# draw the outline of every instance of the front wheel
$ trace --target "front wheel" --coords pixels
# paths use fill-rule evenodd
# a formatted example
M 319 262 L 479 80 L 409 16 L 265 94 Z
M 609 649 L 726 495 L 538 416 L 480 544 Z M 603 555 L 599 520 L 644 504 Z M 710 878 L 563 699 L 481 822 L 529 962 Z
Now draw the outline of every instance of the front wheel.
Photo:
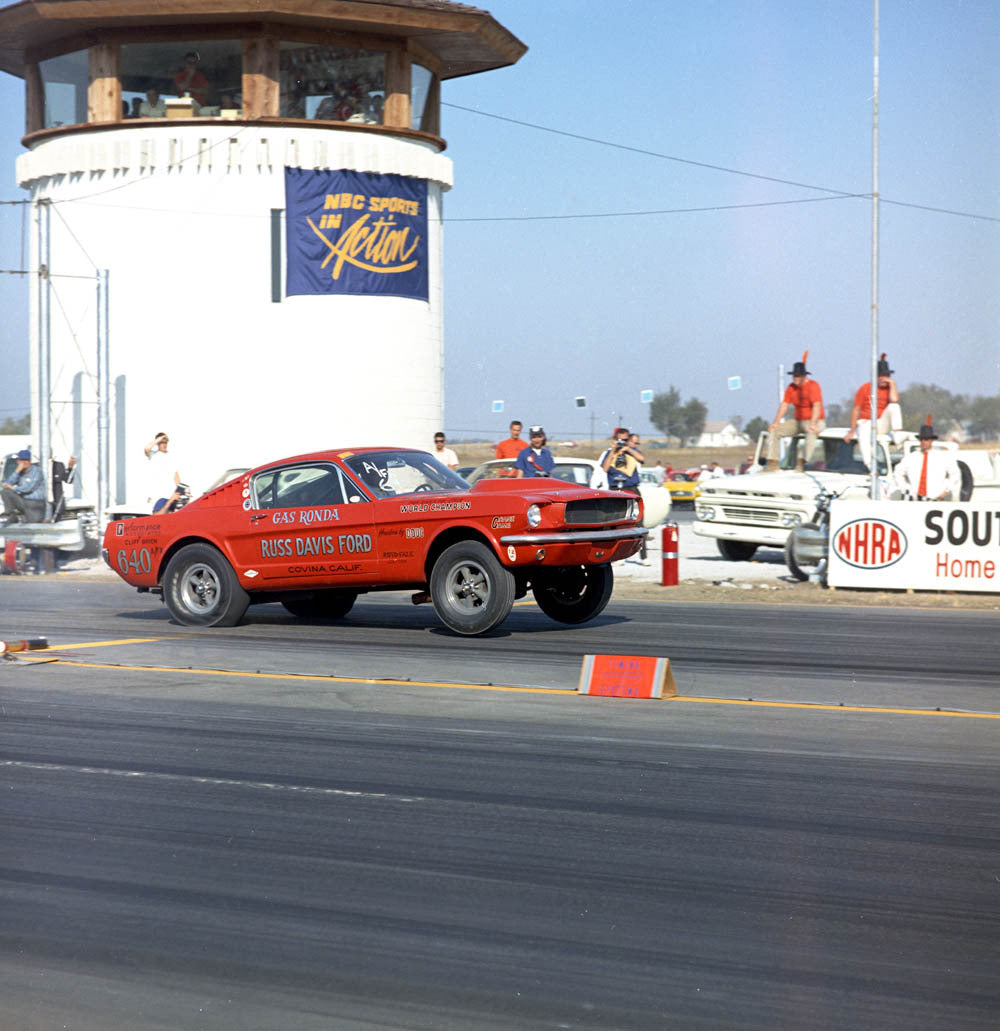
M 803 567 L 799 561 L 795 546 L 795 534 L 793 530 L 787 537 L 784 548 L 784 555 L 787 567 L 792 575 L 799 581 L 808 581 L 810 574 L 810 570 Z M 817 531 L 821 528 L 814 523 L 802 524 L 801 529 Z
M 169 561 L 162 583 L 163 599 L 174 619 L 181 624 L 200 626 L 234 626 L 240 621 L 249 604 L 249 596 L 240 585 L 230 564 L 216 548 L 207 544 L 191 544 L 180 549 Z
M 358 596 L 358 591 L 339 589 L 318 590 L 308 597 L 284 600 L 282 603 L 287 611 L 296 617 L 318 619 L 340 619 L 347 615 L 352 608 Z
M 489 547 L 476 541 L 463 541 L 450 546 L 443 551 L 433 566 L 430 579 L 430 594 L 433 605 L 440 619 L 452 630 L 463 635 L 483 634 L 498 625 L 507 617 L 513 605 L 516 587 L 514 577 L 499 561 Z
M 718 538 L 717 543 L 717 548 L 722 557 L 729 561 L 746 561 L 752 558 L 759 546 L 752 543 Z
M 539 608 L 552 619 L 570 625 L 581 624 L 594 618 L 604 609 L 611 597 L 614 580 L 613 570 L 610 565 L 557 567 L 532 581 L 532 591 Z

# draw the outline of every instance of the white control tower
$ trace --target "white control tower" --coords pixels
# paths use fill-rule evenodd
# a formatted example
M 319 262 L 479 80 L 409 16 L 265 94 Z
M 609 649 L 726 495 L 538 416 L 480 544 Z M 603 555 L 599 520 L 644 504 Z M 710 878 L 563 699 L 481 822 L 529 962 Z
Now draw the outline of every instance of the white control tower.
M 18 181 L 31 192 L 33 210 L 31 328 L 33 439 L 41 458 L 79 456 L 78 491 L 105 505 L 140 499 L 144 477 L 143 445 L 161 430 L 169 434 L 184 477 L 198 493 L 226 469 L 335 445 L 398 444 L 427 447 L 443 423 L 442 196 L 453 180 L 440 129 L 440 81 L 515 63 L 527 49 L 486 11 L 443 0 L 207 0 L 195 6 L 183 0 L 27 0 L 0 9 L 0 69 L 26 79 L 26 153 L 18 160 Z

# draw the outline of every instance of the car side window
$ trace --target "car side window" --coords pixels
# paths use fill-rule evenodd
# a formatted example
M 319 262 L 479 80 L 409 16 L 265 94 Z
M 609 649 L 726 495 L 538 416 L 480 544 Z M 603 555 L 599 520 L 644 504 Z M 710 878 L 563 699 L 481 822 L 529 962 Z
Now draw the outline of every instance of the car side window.
M 254 477 L 253 490 L 257 507 L 263 509 L 325 506 L 345 504 L 343 480 L 338 469 L 330 465 L 304 465 L 269 470 Z

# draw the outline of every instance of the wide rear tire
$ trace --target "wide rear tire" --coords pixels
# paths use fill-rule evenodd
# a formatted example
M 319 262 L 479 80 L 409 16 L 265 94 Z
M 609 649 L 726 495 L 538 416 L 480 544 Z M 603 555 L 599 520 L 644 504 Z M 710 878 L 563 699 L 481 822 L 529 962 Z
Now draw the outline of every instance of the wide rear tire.
M 786 564 L 791 574 L 799 581 L 807 581 L 812 573 L 817 571 L 818 567 L 814 565 L 808 566 L 800 564 L 795 547 L 795 533 L 790 532 L 785 542 L 784 553 Z M 802 524 L 802 529 L 819 530 L 819 526 L 814 523 Z
M 485 633 L 502 623 L 512 608 L 516 590 L 514 577 L 499 561 L 489 547 L 476 541 L 463 541 L 450 546 L 443 551 L 433 566 L 430 579 L 430 593 L 432 602 L 439 617 L 451 630 L 463 635 L 476 635 Z
M 311 596 L 286 600 L 282 602 L 287 611 L 296 617 L 316 619 L 341 619 L 350 612 L 358 596 L 358 592 L 344 589 L 328 589 L 314 592 Z
M 241 620 L 249 604 L 249 596 L 240 585 L 230 564 L 216 548 L 207 544 L 191 544 L 180 549 L 170 560 L 162 581 L 163 599 L 174 619 L 181 624 L 197 626 L 234 626 Z
M 556 621 L 571 625 L 581 624 L 595 618 L 604 609 L 611 597 L 614 581 L 614 575 L 611 565 L 555 567 L 532 581 L 532 592 L 537 603 L 544 613 Z

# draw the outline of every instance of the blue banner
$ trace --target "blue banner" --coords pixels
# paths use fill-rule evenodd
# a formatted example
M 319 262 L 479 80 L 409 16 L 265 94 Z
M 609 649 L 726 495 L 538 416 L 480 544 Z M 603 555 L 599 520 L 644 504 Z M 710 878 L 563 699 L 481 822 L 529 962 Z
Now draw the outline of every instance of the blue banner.
M 317 294 L 352 294 L 398 296 L 428 300 L 427 181 L 393 174 L 286 168 L 286 295 Z

